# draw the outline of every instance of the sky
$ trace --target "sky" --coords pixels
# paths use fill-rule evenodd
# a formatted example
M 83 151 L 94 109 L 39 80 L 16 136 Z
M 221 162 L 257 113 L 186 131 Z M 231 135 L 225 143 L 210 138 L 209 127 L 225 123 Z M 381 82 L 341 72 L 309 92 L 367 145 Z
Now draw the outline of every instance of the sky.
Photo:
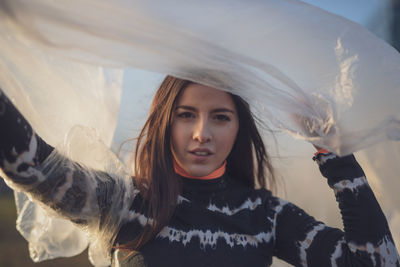
M 331 12 L 345 17 L 349 19 L 364 25 L 368 23 L 370 18 L 377 12 L 380 12 L 384 6 L 388 1 L 386 0 L 325 0 L 301 0 L 304 2 L 314 5 Z

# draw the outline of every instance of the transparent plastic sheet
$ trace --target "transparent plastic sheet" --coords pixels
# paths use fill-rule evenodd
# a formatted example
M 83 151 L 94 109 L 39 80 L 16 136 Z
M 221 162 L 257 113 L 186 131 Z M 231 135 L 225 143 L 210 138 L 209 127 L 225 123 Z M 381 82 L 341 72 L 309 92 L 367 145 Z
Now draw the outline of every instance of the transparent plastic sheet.
M 88 196 L 81 211 L 73 211 L 63 216 L 68 220 L 79 221 L 85 220 L 87 222 L 79 223 L 87 236 L 89 243 L 89 258 L 92 264 L 96 266 L 108 266 L 110 263 L 110 251 L 120 227 L 126 218 L 131 204 L 134 197 L 137 193 L 133 186 L 131 176 L 125 166 L 110 150 L 103 142 L 98 134 L 95 130 L 80 126 L 72 127 L 64 142 L 46 161 L 43 167 L 51 166 L 51 170 L 46 175 L 50 177 L 55 176 L 67 165 L 68 170 L 72 172 L 77 172 L 79 177 L 74 182 L 74 186 L 78 186 L 82 185 L 81 189 L 84 194 Z M 63 247 L 62 244 L 58 249 L 62 251 Z M 102 206 L 98 206 L 101 201 L 104 202 Z M 78 198 L 82 192 L 77 192 Z M 80 181 L 82 176 L 85 181 Z
M 89 125 L 112 136 L 116 120 L 105 107 L 118 108 L 121 73 L 116 70 L 110 70 L 113 82 L 104 79 L 103 69 L 85 63 L 109 67 L 135 67 L 186 78 L 236 93 L 247 100 L 264 123 L 274 129 L 280 129 L 298 139 L 307 140 L 340 154 L 348 154 L 384 140 L 399 140 L 400 92 L 400 63 L 399 54 L 388 45 L 374 37 L 361 26 L 298 1 L 181 1 L 132 1 L 72 0 L 67 3 L 43 1 L 5 0 L 0 5 L 0 48 L 0 84 L 16 103 L 41 136 L 51 144 L 59 143 L 64 133 L 75 124 Z M 279 136 L 280 152 L 276 164 L 286 182 L 287 197 L 326 223 L 340 226 L 334 200 L 326 198 L 329 189 L 308 157 L 312 149 L 284 136 Z M 393 190 L 381 191 L 379 185 L 388 185 L 394 181 L 393 173 L 397 173 L 396 164 L 374 160 L 374 152 L 361 152 L 362 164 L 378 194 L 385 210 L 391 212 L 389 217 L 395 240 L 399 233 L 399 203 Z M 71 114 L 71 124 L 65 124 L 57 119 L 50 122 L 52 112 L 63 111 L 65 106 L 58 104 L 42 109 L 61 95 L 61 100 L 79 104 L 62 116 Z M 124 137 L 113 137 L 115 142 L 135 136 L 128 133 L 130 129 L 136 130 L 142 126 L 138 114 L 146 115 L 143 106 L 139 105 L 132 111 L 136 117 L 126 125 Z M 133 92 L 136 101 L 144 100 L 142 95 L 126 84 L 124 89 Z M 301 118 L 310 123 L 308 132 L 293 118 Z M 306 194 L 298 192 L 298 187 L 307 189 L 306 184 L 314 185 Z M 393 152 L 393 162 L 399 162 L 400 156 Z M 111 99 L 112 104 L 106 106 L 102 101 Z M 100 98 L 96 96 L 98 92 L 109 93 Z M 42 69 L 42 61 L 46 66 L 46 73 Z M 94 105 L 84 110 L 86 103 Z M 395 152 L 399 146 L 390 146 Z M 80 123 L 87 118 L 90 123 Z M 321 199 L 317 205 L 314 199 Z M 90 119 L 94 114 L 97 120 Z M 105 138 L 107 146 L 110 139 Z
M 44 209 L 35 202 L 30 201 L 29 197 L 25 193 L 21 192 L 15 191 L 15 199 L 19 215 L 17 221 L 17 229 L 25 239 L 29 241 L 29 252 L 32 259 L 37 262 L 47 259 L 51 259 L 59 257 L 69 257 L 77 255 L 87 248 L 88 244 L 88 238 L 85 232 L 75 226 L 68 220 L 63 219 L 58 216 L 49 216 L 45 209 Z
M 0 24 L 0 86 L 14 102 L 41 137 L 53 146 L 60 146 L 64 141 L 65 135 L 76 125 L 83 125 L 89 129 L 96 129 L 97 134 L 106 147 L 110 147 L 112 142 L 117 121 L 120 98 L 122 87 L 123 71 L 75 62 L 49 54 L 30 43 L 28 39 L 14 31 L 2 20 Z M 36 262 L 63 256 L 67 257 L 77 255 L 87 248 L 89 242 L 87 232 L 79 228 L 68 220 L 61 218 L 53 213 L 50 215 L 39 205 L 17 189 L 14 194 L 18 213 L 17 226 L 18 231 L 29 241 L 29 249 L 31 258 Z M 103 257 L 109 251 L 102 249 L 98 249 L 103 255 L 97 259 L 107 261 Z M 80 153 L 84 156 L 88 151 L 84 150 Z M 66 146 L 59 151 L 68 151 Z
M 130 66 L 187 78 L 239 94 L 259 109 L 264 120 L 297 136 L 343 155 L 385 139 L 399 140 L 399 117 L 398 113 L 399 85 L 399 53 L 359 25 L 298 1 L 265 1 L 259 0 L 245 1 L 192 1 L 138 1 L 72 0 L 66 4 L 41 0 L 35 1 L 2 1 L 4 21 L 14 30 L 45 46 L 53 54 L 101 65 L 120 67 Z M 311 136 L 298 125 L 293 124 L 292 114 L 303 116 L 311 123 L 310 127 L 315 134 Z
M 129 211 L 130 204 L 138 191 L 134 189 L 131 177 L 125 167 L 116 156 L 102 141 L 96 131 L 82 126 L 75 126 L 70 130 L 63 143 L 55 149 L 40 167 L 38 183 L 25 185 L 18 185 L 8 181 L 8 185 L 16 190 L 28 192 L 17 198 L 17 206 L 20 212 L 17 223 L 17 228 L 30 243 L 29 247 L 32 258 L 37 261 L 63 256 L 72 256 L 81 252 L 89 245 L 89 260 L 96 266 L 108 266 L 110 262 L 110 252 L 115 238 Z M 42 184 L 40 188 L 36 189 L 37 184 Z M 74 222 L 77 226 L 72 225 L 70 221 Z M 35 202 L 28 201 L 33 198 Z M 42 183 L 47 179 L 45 185 Z

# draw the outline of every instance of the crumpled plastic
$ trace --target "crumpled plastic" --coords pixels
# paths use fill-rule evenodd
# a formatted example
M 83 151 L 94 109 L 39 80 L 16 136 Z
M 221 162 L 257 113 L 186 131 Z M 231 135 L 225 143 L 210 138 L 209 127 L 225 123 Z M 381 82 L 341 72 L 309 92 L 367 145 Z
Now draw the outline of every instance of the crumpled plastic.
M 398 52 L 357 24 L 299 1 L 289 0 L 264 1 L 260 0 L 180 1 L 72 0 L 67 3 L 41 0 L 3 0 L 0 7 L 0 85 L 43 138 L 54 146 L 63 142 L 65 134 L 76 124 L 94 129 L 106 145 L 116 151 L 121 141 L 135 136 L 136 131 L 140 129 L 153 92 L 161 78 L 167 73 L 225 90 L 239 95 L 249 102 L 255 113 L 269 129 L 285 133 L 299 140 L 305 140 L 341 155 L 352 153 L 368 147 L 359 155 L 370 182 L 389 215 L 394 237 L 399 236 L 399 196 L 386 186 L 394 181 L 393 173 L 398 173 L 399 146 L 400 134 L 400 57 Z M 315 203 L 315 196 L 311 193 L 306 196 L 294 190 L 319 174 L 305 163 L 304 151 L 313 151 L 296 141 L 278 133 L 278 148 L 273 148 L 274 142 L 268 142 L 276 164 L 286 182 L 288 198 L 325 222 L 338 221 L 334 201 Z M 373 145 L 384 141 L 391 142 L 389 156 L 394 162 L 378 160 Z M 324 192 L 329 190 L 320 178 L 321 182 L 313 181 L 320 198 L 326 199 Z M 60 247 L 55 246 L 54 251 L 33 258 L 38 261 L 52 257 Z M 126 98 L 138 103 L 128 108 L 133 116 L 126 111 Z M 107 265 L 107 259 L 92 262 L 97 266 Z M 32 245 L 38 240 L 25 233 Z M 152 79 L 157 82 L 143 82 Z

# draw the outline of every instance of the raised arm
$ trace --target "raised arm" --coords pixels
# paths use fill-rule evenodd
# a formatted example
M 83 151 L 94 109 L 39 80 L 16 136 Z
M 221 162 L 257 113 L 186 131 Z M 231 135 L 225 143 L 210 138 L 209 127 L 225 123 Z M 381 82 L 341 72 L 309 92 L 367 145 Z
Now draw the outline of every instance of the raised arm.
M 342 216 L 345 231 L 329 227 L 319 222 L 291 203 L 285 203 L 277 216 L 277 222 L 275 255 L 296 266 L 386 266 L 400 266 L 399 259 L 386 219 L 367 181 L 363 171 L 352 155 L 343 157 L 339 157 L 331 153 L 319 155 L 317 159 L 321 172 L 328 180 L 328 184 L 334 191 Z
M 120 218 L 124 206 L 129 207 L 127 190 L 130 190 L 129 182 L 125 183 L 106 173 L 85 168 L 56 152 L 53 147 L 47 144 L 37 135 L 29 124 L 0 89 L 0 174 L 12 188 L 28 193 L 32 198 L 41 202 L 52 209 L 58 212 L 61 216 L 79 224 L 98 226 L 115 219 L 116 224 Z

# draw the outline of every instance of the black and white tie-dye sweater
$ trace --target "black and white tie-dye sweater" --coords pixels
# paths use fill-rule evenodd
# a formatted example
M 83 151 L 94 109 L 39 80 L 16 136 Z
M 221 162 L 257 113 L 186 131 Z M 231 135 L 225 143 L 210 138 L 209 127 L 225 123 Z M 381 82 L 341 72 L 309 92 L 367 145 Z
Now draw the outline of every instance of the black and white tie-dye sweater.
M 332 154 L 319 156 L 317 161 L 323 174 L 335 193 L 343 219 L 344 231 L 329 227 L 311 217 L 295 205 L 274 196 L 266 189 L 253 189 L 242 185 L 225 175 L 213 180 L 198 180 L 183 178 L 183 191 L 178 200 L 178 204 L 170 221 L 155 238 L 147 243 L 138 251 L 127 257 L 127 253 L 117 249 L 112 251 L 112 262 L 114 266 L 156 267 L 163 266 L 186 267 L 231 266 L 271 266 L 273 255 L 280 258 L 295 266 L 400 266 L 398 254 L 393 242 L 387 222 L 369 186 L 362 170 L 353 156 L 339 157 Z M 0 165 L 4 178 L 18 189 L 28 191 L 30 195 L 54 209 L 62 215 L 83 226 L 91 220 L 96 220 L 102 225 L 102 218 L 107 218 L 108 213 L 118 214 L 109 208 L 109 202 L 104 194 L 117 194 L 124 195 L 124 189 L 118 190 L 111 186 L 111 190 L 103 190 L 113 184 L 112 177 L 100 179 L 85 177 L 85 171 L 71 173 L 71 168 L 63 169 L 64 164 L 57 167 L 57 177 L 45 175 L 49 166 L 43 167 L 43 163 L 53 149 L 37 136 L 28 123 L 0 90 Z M 140 194 L 134 194 L 129 203 L 131 208 L 121 219 L 115 245 L 122 244 L 131 240 L 139 233 L 147 221 L 146 217 L 140 213 L 139 208 L 143 202 Z M 89 206 L 87 199 L 94 199 Z

